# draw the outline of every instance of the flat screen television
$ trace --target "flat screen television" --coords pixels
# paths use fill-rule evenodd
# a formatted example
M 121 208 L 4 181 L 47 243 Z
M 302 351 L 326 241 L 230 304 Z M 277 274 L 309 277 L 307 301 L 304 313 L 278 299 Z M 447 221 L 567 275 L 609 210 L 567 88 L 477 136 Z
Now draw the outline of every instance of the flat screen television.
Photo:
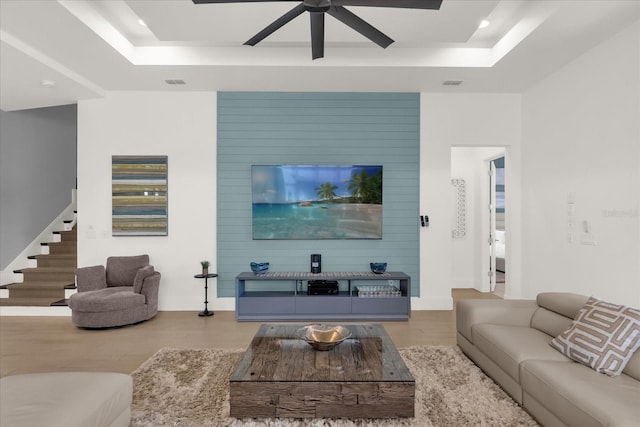
M 252 165 L 252 227 L 254 240 L 262 240 L 275 239 L 279 240 L 360 239 L 382 239 L 383 191 L 383 167 L 379 165 Z

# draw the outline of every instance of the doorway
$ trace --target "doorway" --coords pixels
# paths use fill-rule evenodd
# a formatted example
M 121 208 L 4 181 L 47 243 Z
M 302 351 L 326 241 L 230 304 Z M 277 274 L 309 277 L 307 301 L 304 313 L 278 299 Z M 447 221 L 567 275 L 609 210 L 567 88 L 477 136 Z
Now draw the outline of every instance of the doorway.
M 488 245 L 489 243 L 489 286 L 491 292 L 503 298 L 505 294 L 506 272 L 506 238 L 505 215 L 505 158 L 503 154 L 502 156 L 488 160 L 488 166 L 489 218 L 488 224 L 489 230 Z
M 503 298 L 508 281 L 506 265 L 505 178 L 505 157 L 506 147 L 451 147 L 451 176 L 455 202 L 452 208 L 452 288 L 473 288 L 484 293 L 494 293 Z M 466 203 L 461 204 L 458 195 L 461 180 L 466 192 Z M 460 209 L 465 209 L 462 215 L 466 220 L 466 229 L 461 233 L 459 229 Z M 494 170 L 491 176 L 490 172 L 492 166 Z

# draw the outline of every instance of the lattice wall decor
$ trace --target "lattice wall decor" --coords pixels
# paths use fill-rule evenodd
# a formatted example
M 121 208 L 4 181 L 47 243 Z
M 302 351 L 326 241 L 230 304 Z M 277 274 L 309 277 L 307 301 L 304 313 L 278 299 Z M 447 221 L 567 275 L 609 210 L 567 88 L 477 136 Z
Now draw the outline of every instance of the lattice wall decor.
M 456 188 L 455 201 L 456 228 L 452 232 L 452 238 L 460 238 L 465 236 L 466 232 L 466 184 L 464 179 L 452 179 L 452 185 Z

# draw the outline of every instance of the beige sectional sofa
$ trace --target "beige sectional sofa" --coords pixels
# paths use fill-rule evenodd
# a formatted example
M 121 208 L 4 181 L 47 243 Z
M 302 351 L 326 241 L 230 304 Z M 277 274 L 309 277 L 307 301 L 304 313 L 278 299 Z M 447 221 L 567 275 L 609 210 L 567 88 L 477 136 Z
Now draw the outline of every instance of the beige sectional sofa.
M 573 320 L 588 300 L 587 296 L 565 293 L 541 293 L 536 300 L 462 300 L 456 304 L 457 342 L 463 352 L 504 389 L 507 393 L 544 426 L 640 426 L 640 351 L 636 351 L 618 376 L 608 376 L 580 363 L 573 361 L 551 346 L 550 341 L 572 327 Z
M 35 426 L 58 427 L 88 427 L 92 426 L 117 427 L 126 427 L 130 425 L 133 387 L 133 380 L 130 375 L 112 372 L 46 372 L 5 376 L 0 379 L 0 427 L 30 427 Z

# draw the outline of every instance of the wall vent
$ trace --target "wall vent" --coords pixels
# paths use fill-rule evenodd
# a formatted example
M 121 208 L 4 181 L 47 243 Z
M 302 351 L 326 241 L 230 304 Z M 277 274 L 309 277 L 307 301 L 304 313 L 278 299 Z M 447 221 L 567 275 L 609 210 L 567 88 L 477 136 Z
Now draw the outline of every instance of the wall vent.
M 461 85 L 463 81 L 459 80 L 448 80 L 441 83 L 445 86 L 457 86 Z
M 180 79 L 166 79 L 165 82 L 166 83 L 170 85 L 185 85 L 186 83 L 184 80 Z

